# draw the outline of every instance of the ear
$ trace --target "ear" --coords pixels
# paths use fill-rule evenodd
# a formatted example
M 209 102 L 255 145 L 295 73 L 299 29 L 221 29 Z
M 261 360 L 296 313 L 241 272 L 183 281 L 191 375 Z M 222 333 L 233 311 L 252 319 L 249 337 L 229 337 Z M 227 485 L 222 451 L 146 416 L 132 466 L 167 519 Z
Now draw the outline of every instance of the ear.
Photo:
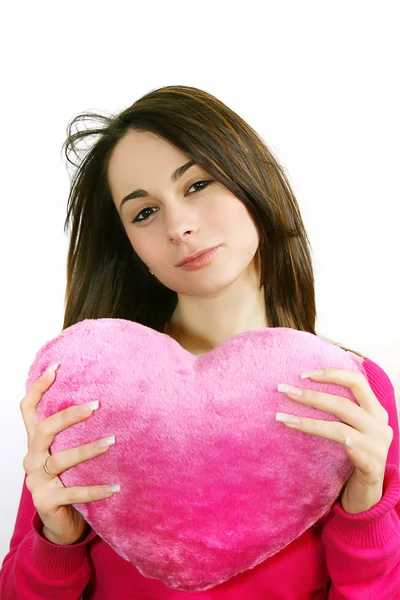
M 365 359 L 354 353 L 349 351 L 345 351 L 355 357 L 358 361 L 358 362 L 363 363 Z

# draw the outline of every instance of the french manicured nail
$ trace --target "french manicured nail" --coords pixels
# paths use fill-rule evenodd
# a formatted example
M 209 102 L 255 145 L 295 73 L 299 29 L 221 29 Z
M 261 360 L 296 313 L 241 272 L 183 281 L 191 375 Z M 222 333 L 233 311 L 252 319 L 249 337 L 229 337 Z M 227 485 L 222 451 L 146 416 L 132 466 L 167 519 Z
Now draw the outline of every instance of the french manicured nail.
M 95 442 L 95 447 L 98 448 L 109 446 L 115 443 L 115 438 L 114 436 L 110 436 L 105 438 L 104 438 Z
M 353 450 L 356 450 L 356 447 L 352 439 L 348 437 L 346 437 L 345 444 L 347 446 Z
M 277 386 L 278 391 L 292 394 L 299 397 L 303 395 L 303 390 L 286 384 L 278 384 L 278 388 Z
M 310 371 L 306 371 L 300 374 L 300 378 L 303 379 L 310 377 L 316 377 L 321 376 L 325 373 L 324 372 L 323 370 L 308 370 Z
M 52 374 L 56 371 L 59 366 L 59 364 L 53 364 L 53 365 L 48 367 L 45 372 L 45 374 Z
M 104 487 L 104 492 L 119 492 L 120 490 L 120 485 L 118 484 L 114 484 L 116 485 L 108 486 Z
M 79 407 L 82 412 L 87 412 L 98 409 L 99 407 L 99 401 L 93 401 L 86 404 L 80 405 L 80 407 Z
M 292 415 L 290 415 L 283 413 L 276 413 L 276 421 L 292 423 L 301 423 L 301 419 Z

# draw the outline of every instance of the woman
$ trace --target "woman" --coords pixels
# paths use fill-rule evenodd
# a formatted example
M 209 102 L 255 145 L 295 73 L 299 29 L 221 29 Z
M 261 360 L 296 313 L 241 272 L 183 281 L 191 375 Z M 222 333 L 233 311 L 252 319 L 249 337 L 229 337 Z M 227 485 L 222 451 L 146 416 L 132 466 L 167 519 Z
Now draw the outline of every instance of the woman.
M 172 86 L 153 91 L 116 116 L 80 115 L 70 124 L 65 152 L 79 154 L 76 143 L 95 134 L 98 138 L 80 162 L 72 182 L 66 223 L 72 223 L 69 253 L 64 329 L 84 319 L 108 317 L 130 319 L 170 335 L 189 352 L 201 356 L 240 332 L 267 327 L 288 327 L 316 334 L 313 272 L 308 240 L 296 200 L 281 167 L 257 134 L 240 117 L 213 96 L 193 87 Z M 13 537 L 0 574 L 0 596 L 6 600 L 28 598 L 152 599 L 309 599 L 395 598 L 400 591 L 400 493 L 398 421 L 393 387 L 386 373 L 373 360 L 353 354 L 364 366 L 369 380 L 359 373 L 326 368 L 319 379 L 350 387 L 359 404 L 339 403 L 335 396 L 307 391 L 306 379 L 302 397 L 297 400 L 337 415 L 340 423 L 305 419 L 299 424 L 281 424 L 343 444 L 355 469 L 328 515 L 280 552 L 257 566 L 208 591 L 189 593 L 171 589 L 158 580 L 146 578 L 94 533 L 71 504 L 98 500 L 113 495 L 102 486 L 64 488 L 58 476 L 67 469 L 108 450 L 109 446 L 99 448 L 91 443 L 50 455 L 51 444 L 57 432 L 92 415 L 93 408 L 82 414 L 73 406 L 37 423 L 36 408 L 42 396 L 55 379 L 55 368 L 34 382 L 20 405 L 28 435 L 28 453 L 24 459 L 25 479 Z M 102 127 L 72 133 L 72 125 L 87 116 L 104 122 Z

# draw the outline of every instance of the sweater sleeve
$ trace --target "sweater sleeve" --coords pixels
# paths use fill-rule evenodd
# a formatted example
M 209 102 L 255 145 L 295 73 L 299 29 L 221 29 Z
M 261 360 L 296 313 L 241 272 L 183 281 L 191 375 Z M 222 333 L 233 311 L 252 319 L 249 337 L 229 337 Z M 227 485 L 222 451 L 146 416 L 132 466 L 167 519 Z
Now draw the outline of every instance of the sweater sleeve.
M 11 539 L 9 553 L 4 557 L 0 572 L 0 600 L 19 600 L 24 597 L 33 600 L 43 600 L 43 598 L 54 598 L 54 600 L 78 600 L 81 596 L 89 581 L 91 571 L 87 551 L 88 543 L 96 537 L 96 533 L 89 527 L 81 539 L 74 544 L 66 546 L 60 546 L 52 543 L 41 534 L 43 524 L 33 504 L 32 496 L 27 487 L 25 475 L 14 531 Z
M 328 600 L 393 600 L 400 597 L 400 485 L 399 462 L 399 422 L 393 385 L 385 372 L 371 360 L 366 359 L 363 365 L 367 373 L 369 383 L 376 396 L 389 414 L 389 424 L 393 429 L 393 439 L 388 455 L 383 484 L 383 495 L 380 501 L 368 510 L 355 515 L 346 513 L 342 507 L 339 499 L 335 502 L 322 527 L 322 541 L 324 545 L 328 570 L 331 578 Z

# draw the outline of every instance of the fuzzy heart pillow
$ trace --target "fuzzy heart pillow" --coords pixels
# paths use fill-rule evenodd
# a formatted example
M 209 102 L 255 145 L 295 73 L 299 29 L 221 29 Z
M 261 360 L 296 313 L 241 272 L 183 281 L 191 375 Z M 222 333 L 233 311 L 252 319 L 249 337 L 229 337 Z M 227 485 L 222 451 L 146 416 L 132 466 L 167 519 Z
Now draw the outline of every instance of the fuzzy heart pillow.
M 353 470 L 344 448 L 338 443 L 288 428 L 274 419 L 277 411 L 334 421 L 338 419 L 329 413 L 301 405 L 276 390 L 278 383 L 285 383 L 343 396 L 357 402 L 347 387 L 300 379 L 303 370 L 330 367 L 365 373 L 362 365 L 340 348 L 312 334 L 288 328 L 268 328 L 241 333 L 199 358 L 185 350 L 172 338 L 133 321 L 105 318 L 84 320 L 66 329 L 39 350 L 29 372 L 26 389 L 53 363 L 60 363 L 55 381 L 37 406 L 40 420 L 68 407 L 100 399 L 100 408 L 87 419 L 57 434 L 51 447 L 51 453 L 84 444 L 114 434 L 117 442 L 104 454 L 77 465 L 61 474 L 60 478 L 65 487 L 120 483 L 121 491 L 107 499 L 75 505 L 99 536 L 146 577 L 159 579 L 170 587 L 187 591 L 207 590 L 260 563 L 285 547 L 328 512 Z

